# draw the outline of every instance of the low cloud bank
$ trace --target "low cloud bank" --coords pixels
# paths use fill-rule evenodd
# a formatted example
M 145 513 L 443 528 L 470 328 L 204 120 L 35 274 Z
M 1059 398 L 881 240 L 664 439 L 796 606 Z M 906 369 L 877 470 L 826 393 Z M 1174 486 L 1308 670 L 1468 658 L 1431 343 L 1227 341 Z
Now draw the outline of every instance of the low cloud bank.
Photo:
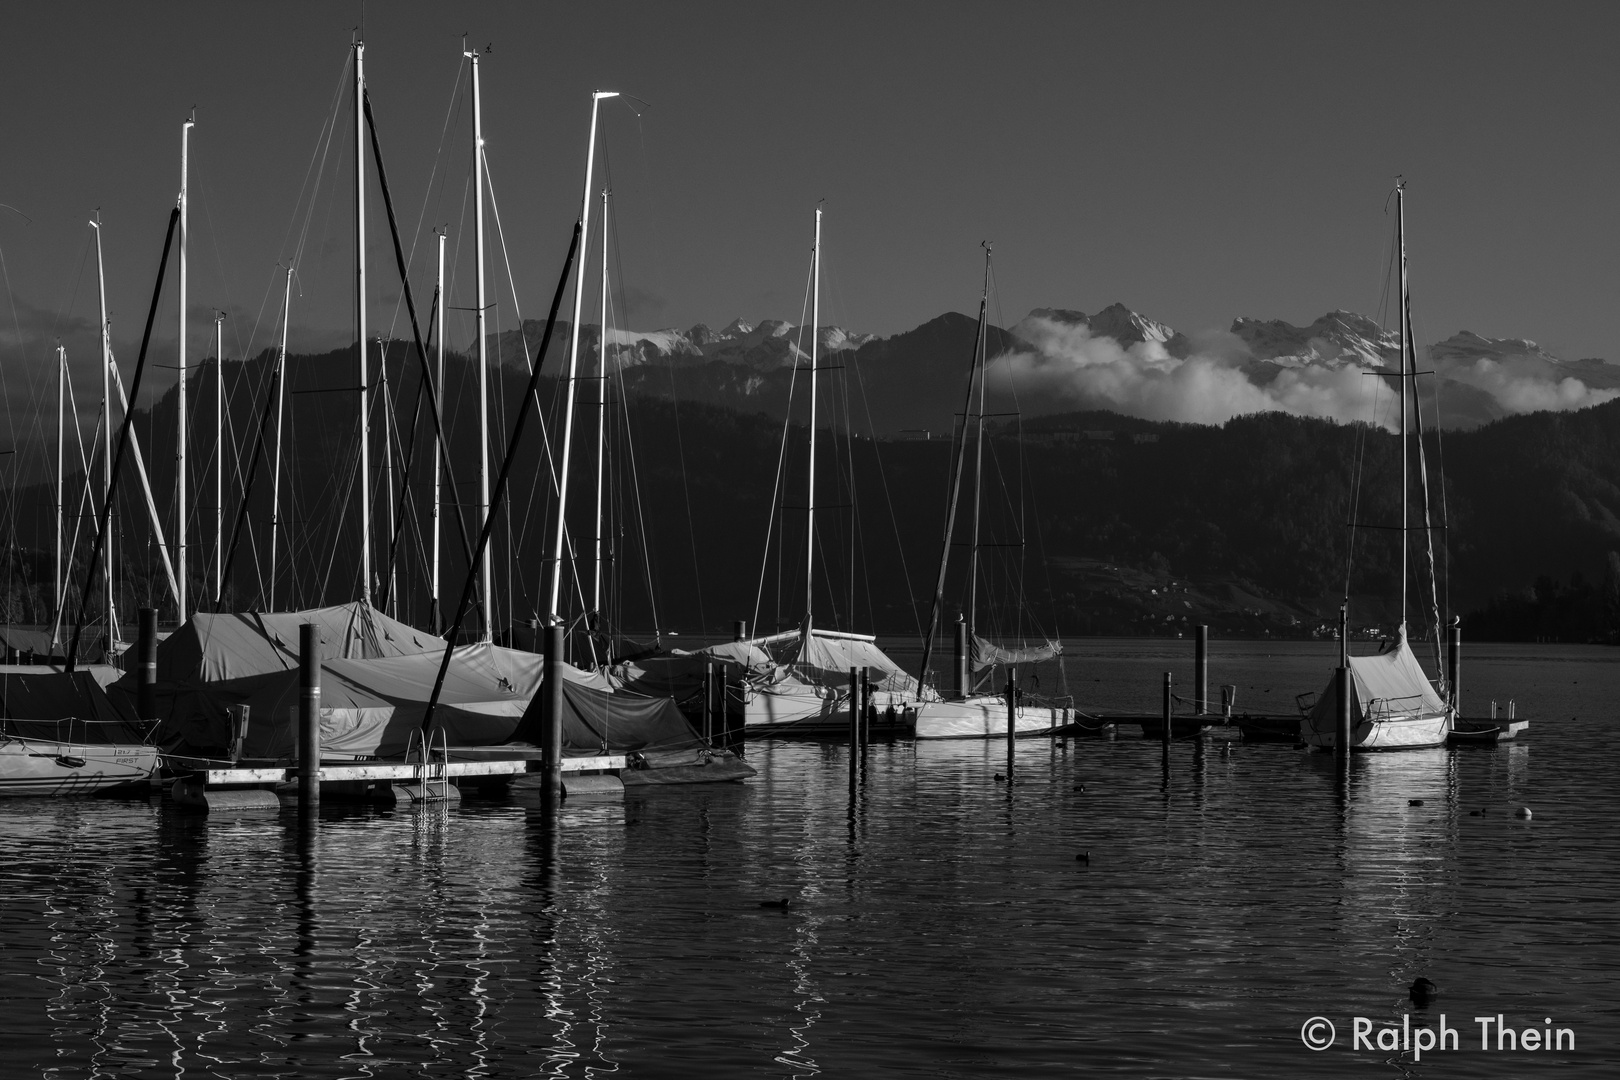
M 1391 429 L 1398 423 L 1396 400 L 1387 379 L 1376 378 L 1380 368 L 1348 362 L 1278 364 L 1256 358 L 1243 340 L 1219 331 L 1194 338 L 1188 356 L 1173 356 L 1164 343 L 1151 340 L 1125 345 L 1086 326 L 1031 315 L 1015 331 L 1028 348 L 1006 352 L 987 364 L 988 390 L 1046 412 L 1080 409 L 1106 409 L 1150 420 L 1219 424 L 1237 416 L 1263 412 L 1376 423 Z M 1470 426 L 1501 416 L 1537 411 L 1582 409 L 1620 397 L 1620 388 L 1595 388 L 1544 359 L 1442 358 L 1432 364 L 1438 378 L 1420 386 L 1427 416 L 1438 399 L 1442 423 L 1447 427 Z

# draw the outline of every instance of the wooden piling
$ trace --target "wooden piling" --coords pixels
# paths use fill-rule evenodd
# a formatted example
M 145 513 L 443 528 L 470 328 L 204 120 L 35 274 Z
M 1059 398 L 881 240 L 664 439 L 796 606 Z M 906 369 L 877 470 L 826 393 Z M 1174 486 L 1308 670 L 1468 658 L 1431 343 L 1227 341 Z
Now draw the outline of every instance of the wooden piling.
M 300 810 L 311 811 L 319 807 L 320 796 L 321 743 L 320 734 L 320 644 L 318 623 L 305 623 L 300 625 L 300 681 L 298 747 L 298 793 Z
M 1336 729 L 1335 752 L 1347 762 L 1351 749 L 1353 727 L 1351 695 L 1352 689 L 1348 647 L 1348 614 L 1347 605 L 1341 605 L 1339 634 L 1341 647 L 1340 664 L 1335 673 L 1336 714 Z
M 1195 711 L 1200 717 L 1209 712 L 1208 683 L 1208 642 L 1209 626 L 1200 624 L 1196 627 L 1195 650 Z
M 1162 743 L 1167 751 L 1172 738 L 1172 730 L 1173 710 L 1172 691 L 1173 681 L 1171 672 L 1165 672 L 1163 684 L 1163 726 L 1161 735 Z
M 1337 727 L 1335 745 L 1336 754 L 1347 758 L 1351 749 L 1352 733 L 1351 683 L 1350 670 L 1347 666 L 1341 666 L 1335 669 L 1335 683 Z
M 155 608 L 141 608 L 139 612 L 138 631 L 137 702 L 138 720 L 144 723 L 154 723 L 158 720 L 156 697 L 157 659 L 157 612 Z
M 702 736 L 705 746 L 712 748 L 714 744 L 713 732 L 714 726 L 713 720 L 715 701 L 714 678 L 714 664 L 706 661 L 703 668 L 702 713 Z
M 955 627 L 953 663 L 954 667 L 955 691 L 958 700 L 967 697 L 971 686 L 971 674 L 969 668 L 968 626 L 959 614 Z
M 560 621 L 553 621 L 544 628 L 544 675 L 541 692 L 544 696 L 542 702 L 542 769 L 543 775 L 542 794 L 547 805 L 561 798 L 563 792 L 561 766 L 562 750 L 562 721 L 564 705 L 562 668 L 564 663 L 564 627 Z
M 1447 683 L 1449 690 L 1450 703 L 1455 717 L 1460 717 L 1462 713 L 1460 691 L 1460 651 L 1461 641 L 1460 618 L 1454 617 L 1448 628 L 1447 673 Z
M 1010 788 L 1014 779 L 1017 701 L 1016 666 L 1009 665 L 1006 689 L 1007 723 L 1006 748 L 1007 760 L 1007 782 Z
M 860 765 L 859 682 L 859 669 L 852 666 L 849 670 L 849 706 L 850 710 L 849 733 L 849 786 L 852 797 L 856 789 Z

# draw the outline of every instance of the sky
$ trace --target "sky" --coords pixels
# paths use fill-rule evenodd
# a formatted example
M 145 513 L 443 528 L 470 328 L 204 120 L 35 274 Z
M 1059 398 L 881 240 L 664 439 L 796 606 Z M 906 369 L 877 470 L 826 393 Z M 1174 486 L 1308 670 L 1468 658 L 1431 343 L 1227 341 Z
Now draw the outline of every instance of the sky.
M 472 305 L 471 120 L 463 39 L 480 50 L 485 144 L 495 196 L 488 280 L 495 328 L 545 313 L 580 204 L 593 88 L 626 94 L 602 106 L 597 187 L 611 183 L 617 324 L 640 329 L 772 318 L 801 321 L 815 205 L 824 205 L 822 321 L 887 336 L 949 311 L 976 310 L 982 240 L 994 242 L 997 288 L 992 316 L 1007 326 L 1037 306 L 1094 311 L 1116 301 L 1188 333 L 1225 329 L 1237 315 L 1305 323 L 1336 307 L 1371 313 L 1383 295 L 1389 192 L 1397 174 L 1406 176 L 1414 316 L 1419 340 L 1435 341 L 1465 328 L 1490 337 L 1530 337 L 1561 358 L 1620 357 L 1616 199 L 1619 8 L 1611 4 L 921 3 L 371 3 L 363 10 L 366 76 L 420 304 L 432 292 L 432 227 L 449 228 L 453 306 Z M 54 388 L 53 347 L 62 338 L 76 369 L 94 370 L 95 268 L 88 218 L 100 208 L 109 308 L 121 361 L 132 362 L 178 183 L 181 124 L 191 112 L 190 355 L 212 354 L 212 310 L 225 309 L 225 355 L 242 356 L 275 343 L 283 267 L 296 263 L 292 348 L 327 348 L 353 341 L 352 108 L 347 72 L 360 3 L 273 3 L 29 3 L 8 12 L 0 126 L 0 247 L 9 297 L 0 313 L 0 374 L 11 415 Z M 406 335 L 386 223 L 369 161 L 370 317 L 377 332 Z M 172 365 L 178 320 L 171 276 L 156 325 L 157 363 Z M 451 335 L 471 339 L 470 316 L 457 313 Z

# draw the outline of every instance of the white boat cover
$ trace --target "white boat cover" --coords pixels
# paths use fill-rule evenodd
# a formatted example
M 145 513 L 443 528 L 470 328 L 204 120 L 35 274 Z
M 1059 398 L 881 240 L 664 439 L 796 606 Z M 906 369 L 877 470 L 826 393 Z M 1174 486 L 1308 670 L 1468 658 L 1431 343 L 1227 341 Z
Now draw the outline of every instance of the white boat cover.
M 1014 647 L 1000 646 L 974 633 L 970 645 L 970 655 L 973 671 L 980 671 L 993 666 L 1041 662 L 1052 659 L 1062 653 L 1061 643 L 1057 641 L 1048 641 L 1038 646 Z
M 328 659 L 321 664 L 321 723 L 323 751 L 334 756 L 396 756 L 406 751 L 412 731 L 419 729 L 443 655 L 439 652 L 371 659 Z M 170 689 L 173 704 L 162 730 L 161 742 L 167 749 L 199 751 L 226 746 L 229 740 L 228 706 L 245 704 L 249 709 L 246 757 L 281 758 L 293 755 L 301 676 L 297 668 Z M 448 670 L 435 715 L 435 727 L 443 729 L 451 746 L 490 745 L 508 740 L 540 684 L 544 663 L 540 656 L 483 643 L 457 648 Z M 564 665 L 564 678 L 569 684 L 596 690 L 606 685 L 601 676 Z
M 1366 718 L 1378 719 L 1415 713 L 1440 713 L 1446 708 L 1404 638 L 1394 650 L 1377 655 L 1349 657 L 1352 688 L 1352 724 L 1358 725 Z M 1314 729 L 1324 731 L 1335 730 L 1337 706 L 1334 682 L 1331 678 L 1312 711 L 1311 722 Z
M 373 659 L 440 652 L 444 640 L 391 618 L 362 600 L 338 606 L 289 612 L 211 614 L 199 612 L 158 646 L 158 680 L 166 683 L 210 682 L 299 668 L 300 625 L 311 622 L 320 626 L 322 659 Z
M 788 653 L 778 658 L 793 665 L 795 674 L 802 680 L 824 686 L 847 686 L 850 668 L 868 668 L 868 679 L 880 690 L 911 696 L 916 694 L 916 679 L 905 672 L 872 641 L 851 637 L 824 636 L 812 630 L 810 635 L 785 641 Z

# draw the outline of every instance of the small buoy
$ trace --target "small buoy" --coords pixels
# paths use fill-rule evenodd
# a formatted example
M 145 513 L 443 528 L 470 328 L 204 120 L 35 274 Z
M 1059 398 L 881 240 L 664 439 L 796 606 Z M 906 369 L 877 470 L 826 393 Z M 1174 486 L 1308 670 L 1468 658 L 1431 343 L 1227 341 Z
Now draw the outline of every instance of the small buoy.
M 1076 861 L 1081 862 L 1089 863 L 1089 851 L 1083 852 L 1076 855 Z
M 1424 800 L 1420 799 L 1410 799 L 1408 805 L 1416 807 L 1425 805 Z
M 1526 807 L 1519 807 L 1515 813 L 1515 817 L 1525 820 L 1530 820 L 1533 816 L 1530 808 Z
M 1427 1005 L 1430 1000 L 1438 995 L 1438 987 L 1431 981 L 1423 977 L 1417 977 L 1409 988 L 1408 993 L 1411 1000 L 1420 1007 Z
M 792 902 L 790 898 L 783 898 L 778 900 L 769 900 L 760 902 L 759 907 L 769 909 L 790 909 Z

